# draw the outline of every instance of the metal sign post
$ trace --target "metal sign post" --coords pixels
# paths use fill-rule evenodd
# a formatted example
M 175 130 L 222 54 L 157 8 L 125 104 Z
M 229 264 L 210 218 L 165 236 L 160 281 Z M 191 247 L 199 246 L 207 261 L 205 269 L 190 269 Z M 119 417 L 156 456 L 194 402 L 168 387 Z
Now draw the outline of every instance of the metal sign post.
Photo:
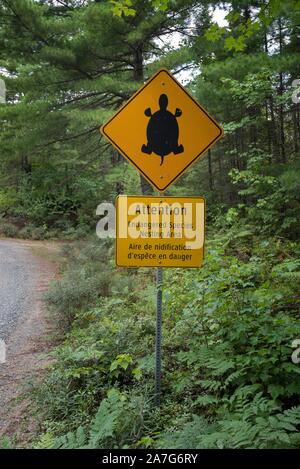
M 155 403 L 156 407 L 160 407 L 161 387 L 161 352 L 162 330 L 162 304 L 163 282 L 163 270 L 161 266 L 156 269 L 156 277 L 157 299 L 156 326 L 156 334 L 155 357 Z M 163 193 L 159 193 L 160 197 L 164 197 Z
M 155 351 L 156 355 L 155 374 L 155 404 L 158 408 L 160 406 L 161 384 L 161 350 L 162 328 L 162 296 L 163 270 L 160 266 L 156 270 L 156 275 L 157 297 L 157 305 L 156 328 L 156 344 Z
M 160 407 L 161 387 L 161 352 L 162 330 L 162 294 L 163 274 L 163 270 L 161 266 L 156 269 L 156 277 L 157 299 L 156 324 L 156 333 L 155 356 L 155 403 L 156 407 Z M 163 197 L 164 193 L 159 193 L 160 196 Z

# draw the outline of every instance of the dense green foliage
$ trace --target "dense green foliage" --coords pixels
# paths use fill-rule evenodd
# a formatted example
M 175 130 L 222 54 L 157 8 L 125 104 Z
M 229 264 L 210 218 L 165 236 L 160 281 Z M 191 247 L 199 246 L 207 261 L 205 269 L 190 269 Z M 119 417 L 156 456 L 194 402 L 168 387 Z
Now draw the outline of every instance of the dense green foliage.
M 60 447 L 172 447 L 176 448 L 245 447 L 299 447 L 300 401 L 299 366 L 291 362 L 292 342 L 300 333 L 298 292 L 300 275 L 299 248 L 295 243 L 275 238 L 266 241 L 235 225 L 210 240 L 204 268 L 198 271 L 170 271 L 166 273 L 164 293 L 163 362 L 163 400 L 160 414 L 153 407 L 153 384 L 155 317 L 154 290 L 151 270 L 135 272 L 114 271 L 100 246 L 90 245 L 70 252 L 70 269 L 49 295 L 48 300 L 59 316 L 65 318 L 64 311 L 72 311 L 75 316 L 64 343 L 53 352 L 57 361 L 44 386 L 38 390 L 37 398 L 45 420 L 45 434 L 38 444 Z M 86 288 L 85 278 L 89 278 L 90 286 L 85 296 L 80 292 Z M 102 283 L 110 271 L 110 287 Z
M 118 193 L 149 193 L 149 186 L 99 134 L 99 127 L 159 66 L 166 66 L 182 80 L 188 75 L 187 88 L 225 128 L 225 137 L 169 190 L 169 194 L 206 196 L 207 202 L 207 241 L 205 265 L 199 270 L 171 270 L 165 273 L 164 292 L 162 408 L 154 409 L 153 386 L 155 319 L 155 285 L 153 271 L 116 269 L 112 242 L 89 240 L 64 249 L 69 268 L 48 294 L 49 308 L 65 335 L 61 343 L 53 352 L 55 362 L 44 383 L 34 391 L 42 423 L 42 432 L 33 445 L 37 448 L 137 448 L 300 448 L 300 365 L 292 362 L 293 340 L 300 338 L 299 303 L 300 166 L 299 161 L 300 109 L 293 82 L 300 77 L 299 44 L 299 2 L 233 0 L 227 3 L 227 25 L 218 26 L 212 13 L 224 3 L 192 0 L 149 1 L 145 0 L 120 1 L 40 0 L 0 0 L 0 26 L 1 70 L 7 86 L 7 104 L 0 104 L 1 131 L 0 144 L 0 232 L 7 236 L 42 238 L 58 236 L 81 238 L 96 226 L 95 209 L 102 200 L 112 200 Z
M 259 221 L 271 225 L 275 211 L 284 214 L 277 221 L 276 231 L 297 233 L 296 220 L 299 215 L 299 167 L 296 162 L 299 151 L 299 105 L 291 99 L 296 90 L 291 85 L 300 75 L 299 56 L 299 9 L 296 2 L 259 2 L 259 9 L 255 2 L 234 1 L 227 13 L 228 26 L 219 27 L 213 20 L 212 9 L 218 7 L 218 2 L 187 0 L 172 1 L 167 11 L 160 11 L 159 2 L 133 0 L 134 16 L 113 16 L 111 2 L 104 2 L 70 0 L 57 3 L 51 0 L 0 0 L 0 14 L 3 19 L 0 30 L 1 70 L 7 89 L 7 105 L 0 104 L 1 134 L 0 195 L 0 230 L 7 235 L 13 235 L 20 230 L 20 237 L 40 238 L 64 234 L 70 236 L 79 228 L 79 237 L 95 224 L 95 208 L 102 200 L 110 200 L 118 193 L 134 193 L 139 182 L 138 174 L 100 136 L 99 127 L 159 66 L 166 66 L 180 77 L 180 69 L 195 71 L 195 79 L 187 85 L 199 100 L 225 127 L 225 139 L 171 189 L 172 193 L 200 193 L 208 198 L 209 212 L 229 206 L 247 216 L 251 206 L 258 204 Z M 242 49 L 228 48 L 228 41 L 242 37 Z M 179 46 L 172 46 L 171 33 L 177 33 Z M 142 181 L 142 193 L 150 188 Z M 257 25 L 249 32 L 243 31 L 251 25 Z

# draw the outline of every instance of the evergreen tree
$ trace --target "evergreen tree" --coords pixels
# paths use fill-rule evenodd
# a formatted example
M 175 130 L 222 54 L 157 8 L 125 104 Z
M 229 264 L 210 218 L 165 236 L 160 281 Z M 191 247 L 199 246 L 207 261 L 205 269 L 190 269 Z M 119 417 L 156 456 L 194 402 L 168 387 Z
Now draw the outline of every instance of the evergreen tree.
M 225 126 L 225 139 L 187 175 L 183 184 L 187 184 L 196 191 L 200 181 L 202 190 L 212 202 L 240 206 L 241 213 L 248 213 L 247 207 L 253 205 L 257 207 L 254 219 L 267 217 L 268 221 L 263 225 L 274 228 L 274 223 L 278 231 L 293 237 L 299 233 L 297 219 L 299 212 L 299 186 L 297 182 L 299 174 L 299 104 L 293 102 L 291 98 L 293 80 L 300 75 L 299 64 L 299 49 L 294 31 L 298 14 L 295 8 L 288 9 L 284 5 L 276 10 L 270 20 L 260 22 L 252 34 L 245 38 L 245 47 L 240 51 L 230 50 L 224 55 L 226 39 L 236 36 L 242 22 L 250 20 L 254 22 L 257 15 L 256 3 L 235 1 L 227 14 L 228 26 L 224 27 L 220 36 L 212 34 L 214 30 L 211 15 L 207 12 L 198 18 L 197 25 L 199 36 L 192 39 L 193 52 L 201 70 L 193 89 L 199 99 Z M 283 222 L 288 212 L 288 221 Z
M 30 199 L 24 194 L 24 209 L 40 223 L 46 215 L 47 222 L 52 223 L 58 212 L 71 214 L 76 222 L 85 221 L 85 210 L 91 215 L 95 208 L 95 197 L 110 198 L 116 193 L 137 185 L 137 175 L 99 134 L 99 127 L 143 82 L 159 65 L 165 64 L 174 69 L 187 60 L 188 52 L 171 53 L 169 44 L 164 45 L 164 38 L 178 30 L 184 31 L 188 24 L 191 9 L 197 2 L 190 0 L 176 0 L 169 11 L 153 10 L 152 4 L 145 0 L 135 0 L 134 5 L 137 13 L 133 16 L 114 16 L 108 2 L 80 1 L 57 2 L 52 0 L 33 2 L 29 0 L 1 0 L 2 23 L 0 41 L 8 91 L 8 105 L 1 108 L 2 120 L 5 125 L 1 136 L 2 160 L 4 164 L 2 171 L 2 184 L 11 186 L 15 183 L 19 193 L 30 193 Z M 149 191 L 148 183 L 142 180 L 143 193 Z M 35 202 L 39 205 L 39 209 L 33 206 Z

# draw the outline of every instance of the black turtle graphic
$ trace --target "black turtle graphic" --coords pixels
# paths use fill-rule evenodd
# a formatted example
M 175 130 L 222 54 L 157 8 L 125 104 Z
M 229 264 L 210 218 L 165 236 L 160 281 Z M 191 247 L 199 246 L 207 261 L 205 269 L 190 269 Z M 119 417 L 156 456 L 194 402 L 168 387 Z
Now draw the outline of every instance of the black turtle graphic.
M 161 94 L 159 100 L 159 110 L 153 114 L 152 113 L 150 108 L 145 109 L 145 115 L 150 118 L 147 128 L 147 145 L 143 144 L 141 150 L 143 153 L 150 154 L 153 152 L 161 157 L 161 161 L 160 165 L 162 165 L 164 161 L 164 157 L 172 152 L 175 154 L 181 154 L 184 150 L 183 145 L 178 145 L 179 131 L 179 127 L 176 119 L 182 115 L 182 111 L 177 108 L 174 115 L 167 110 L 168 104 L 168 96 L 165 94 Z

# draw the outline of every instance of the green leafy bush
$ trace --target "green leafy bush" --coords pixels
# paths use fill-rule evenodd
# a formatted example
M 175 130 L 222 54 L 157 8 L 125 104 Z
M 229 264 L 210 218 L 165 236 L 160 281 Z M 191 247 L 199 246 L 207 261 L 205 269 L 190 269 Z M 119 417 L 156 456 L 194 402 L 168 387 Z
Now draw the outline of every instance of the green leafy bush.
M 0 234 L 2 234 L 7 237 L 12 238 L 16 237 L 18 233 L 18 228 L 14 225 L 10 223 L 6 222 L 1 222 L 0 225 Z
M 239 409 L 232 413 L 225 413 L 219 420 L 214 423 L 209 423 L 202 417 L 195 415 L 193 421 L 188 423 L 178 431 L 172 434 L 167 434 L 161 437 L 156 443 L 156 447 L 161 448 L 196 449 L 220 449 L 229 448 L 233 449 L 268 448 L 286 448 L 297 447 L 300 443 L 300 436 L 297 428 L 300 422 L 300 406 L 279 413 L 275 403 L 263 398 L 258 394 L 252 401 L 243 400 Z
M 50 292 L 49 302 L 58 312 L 60 318 L 67 318 L 69 331 L 64 342 L 53 353 L 55 363 L 46 381 L 36 392 L 40 408 L 44 410 L 45 435 L 50 435 L 53 446 L 68 447 L 116 447 L 227 448 L 298 447 L 299 407 L 300 398 L 299 367 L 291 361 L 292 341 L 300 335 L 298 315 L 299 263 L 296 243 L 278 238 L 263 240 L 244 227 L 232 227 L 226 235 L 221 233 L 209 243 L 204 268 L 200 270 L 174 270 L 166 272 L 164 286 L 163 356 L 162 405 L 160 415 L 153 408 L 154 386 L 153 382 L 155 322 L 153 275 L 150 270 L 112 270 L 108 245 L 105 251 L 94 243 L 65 249 L 70 268 Z M 136 414 L 131 406 L 137 400 L 142 403 L 143 411 Z

